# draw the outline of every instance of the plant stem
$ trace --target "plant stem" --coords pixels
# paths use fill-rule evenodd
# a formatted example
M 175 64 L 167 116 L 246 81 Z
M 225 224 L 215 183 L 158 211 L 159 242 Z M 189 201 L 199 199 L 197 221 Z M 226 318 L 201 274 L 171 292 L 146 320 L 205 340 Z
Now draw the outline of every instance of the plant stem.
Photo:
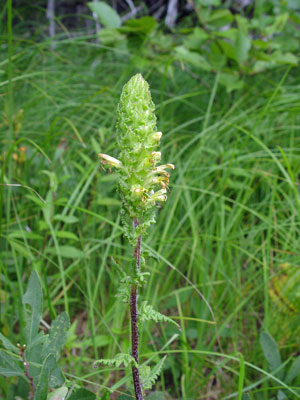
M 138 346 L 139 342 L 138 323 L 138 310 L 137 306 L 138 294 L 138 288 L 136 284 L 131 285 L 130 307 L 131 327 L 131 338 L 132 352 L 132 356 L 135 360 L 138 365 L 139 362 L 139 357 Z M 140 382 L 139 369 L 135 366 L 133 366 L 132 369 L 133 382 L 135 391 L 135 395 L 137 400 L 143 400 L 143 394 L 141 380 Z M 138 237 L 136 248 L 135 246 L 134 251 L 134 257 L 136 260 L 136 269 L 135 274 L 140 272 L 140 264 L 141 244 L 142 236 Z M 133 223 L 135 229 L 139 224 L 136 218 Z

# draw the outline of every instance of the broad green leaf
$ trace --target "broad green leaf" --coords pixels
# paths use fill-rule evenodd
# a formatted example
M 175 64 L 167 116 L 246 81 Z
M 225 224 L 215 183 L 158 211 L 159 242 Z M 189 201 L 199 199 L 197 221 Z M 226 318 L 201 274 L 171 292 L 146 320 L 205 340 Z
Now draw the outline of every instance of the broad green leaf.
M 238 29 L 237 36 L 235 44 L 235 50 L 236 58 L 239 63 L 241 63 L 247 60 L 249 51 L 251 47 L 251 40 L 248 33 L 248 25 L 247 19 L 240 16 L 236 16 L 236 18 Z
M 73 391 L 70 397 L 68 397 L 68 400 L 94 400 L 96 399 L 96 395 L 93 393 L 85 389 L 79 389 L 74 392 Z
M 42 353 L 42 357 L 45 358 L 50 354 L 55 355 L 57 361 L 61 351 L 67 339 L 68 334 L 68 330 L 70 325 L 69 318 L 65 312 L 61 314 L 52 322 L 49 334 L 44 344 Z
M 37 386 L 37 389 L 35 395 L 34 400 L 47 400 L 49 384 L 49 380 L 51 372 L 57 368 L 57 364 L 54 355 L 50 354 L 45 360 L 42 367 L 41 372 Z
M 157 24 L 156 20 L 152 17 L 148 16 L 144 16 L 144 17 L 137 19 L 131 19 L 127 21 L 126 21 L 125 25 L 121 28 L 120 29 L 121 32 L 135 34 L 141 36 L 141 35 L 145 36 L 149 35 L 152 31 L 156 29 L 157 25 Z
M 68 392 L 68 388 L 64 386 L 62 387 L 57 389 L 50 394 L 49 395 L 47 400 L 63 400 L 65 399 Z
M 56 237 L 65 239 L 69 239 L 77 241 L 80 239 L 72 232 L 66 231 L 55 231 L 55 233 Z
M 189 35 L 185 38 L 183 42 L 185 47 L 186 47 L 191 50 L 199 50 L 202 44 L 211 36 L 202 29 L 198 27 L 195 27 L 193 33 Z
M 34 338 L 38 333 L 39 326 L 42 313 L 42 292 L 40 283 L 39 278 L 36 272 L 37 271 L 33 271 L 30 277 L 26 292 L 23 297 L 23 304 L 29 304 L 31 308 L 31 312 L 27 315 L 25 331 L 26 343 L 29 346 Z
M 300 375 L 300 356 L 298 356 L 294 361 L 290 368 L 289 369 L 285 379 L 285 383 L 290 384 L 291 384 L 294 379 L 298 376 Z
M 102 44 L 106 46 L 115 46 L 118 41 L 122 40 L 123 41 L 127 39 L 116 29 L 114 28 L 104 28 L 102 29 L 101 29 L 98 35 L 99 38 Z M 102 152 L 98 143 L 96 145 L 95 141 L 96 142 L 94 138 L 91 139 L 92 145 L 96 153 Z
M 213 26 L 213 28 L 218 29 L 224 26 L 229 25 L 230 25 L 233 20 L 233 17 L 229 9 L 217 9 L 211 13 L 206 23 Z
M 270 334 L 266 332 L 262 332 L 260 336 L 260 344 L 263 351 L 265 357 L 268 362 L 271 373 L 272 372 L 276 370 L 282 365 L 281 358 L 276 342 Z M 280 379 L 282 379 L 283 374 L 282 370 L 275 374 Z
M 86 256 L 84 252 L 72 246 L 59 246 L 59 254 L 61 257 L 70 258 L 75 258 L 80 259 L 85 257 Z M 56 248 L 48 248 L 47 247 L 46 252 L 51 254 L 54 255 L 58 255 L 57 252 Z
M 3 350 L 0 350 L 0 374 L 6 376 L 6 377 L 17 376 L 24 376 L 24 369 L 20 368 L 16 361 L 17 360 Z
M 226 73 L 221 73 L 219 78 L 219 82 L 225 86 L 226 88 L 227 93 L 229 93 L 234 90 L 238 90 L 242 88 L 244 83 L 242 82 L 244 81 L 240 80 L 238 75 Z
M 184 62 L 187 62 L 201 69 L 208 71 L 209 71 L 213 68 L 211 66 L 203 56 L 195 52 L 189 50 L 182 46 L 178 46 L 175 50 L 179 59 Z
M 4 347 L 8 350 L 14 353 L 19 354 L 19 350 L 18 347 L 12 344 L 9 339 L 7 339 L 1 332 L 0 335 L 0 340 L 1 340 Z
M 114 28 L 119 28 L 121 25 L 121 19 L 117 12 L 110 6 L 106 3 L 101 1 L 97 1 L 95 2 L 89 2 L 87 3 L 92 12 L 94 12 L 97 16 L 101 24 L 105 26 L 105 27 Z

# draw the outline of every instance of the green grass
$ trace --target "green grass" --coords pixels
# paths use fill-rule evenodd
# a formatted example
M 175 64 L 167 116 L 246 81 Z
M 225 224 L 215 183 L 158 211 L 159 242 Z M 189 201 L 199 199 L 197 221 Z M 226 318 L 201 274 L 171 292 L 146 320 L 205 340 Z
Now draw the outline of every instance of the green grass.
M 249 79 L 243 91 L 228 95 L 214 77 L 206 76 L 211 88 L 203 87 L 185 72 L 175 67 L 173 80 L 152 70 L 151 66 L 142 72 L 150 84 L 157 110 L 159 130 L 163 131 L 162 146 L 163 162 L 175 163 L 167 204 L 158 212 L 158 221 L 145 241 L 145 246 L 155 254 L 157 261 L 151 260 L 145 266 L 152 275 L 142 297 L 159 310 L 177 318 L 182 327 L 181 335 L 172 326 L 145 324 L 141 339 L 141 361 L 158 362 L 160 354 L 169 354 L 156 389 L 169 393 L 171 399 L 276 399 L 278 388 L 283 388 L 288 399 L 299 398 L 299 380 L 288 388 L 270 372 L 259 344 L 259 333 L 267 329 L 279 344 L 282 358 L 290 366 L 299 349 L 299 233 L 300 113 L 298 69 L 283 69 Z M 120 278 L 111 258 L 124 266 L 130 258 L 130 249 L 123 240 L 118 213 L 119 199 L 115 191 L 115 174 L 105 174 L 98 164 L 97 153 L 102 152 L 116 156 L 115 112 L 122 86 L 132 74 L 139 71 L 128 59 L 104 50 L 84 37 L 61 41 L 52 52 L 48 42 L 25 43 L 15 36 L 13 61 L 9 62 L 2 50 L 1 107 L 4 111 L 1 125 L 2 163 L 7 162 L 1 182 L 24 185 L 20 187 L 3 186 L 1 232 L 1 331 L 15 343 L 22 342 L 24 324 L 21 301 L 30 272 L 34 269 L 38 271 L 44 290 L 44 320 L 49 322 L 60 310 L 68 310 L 73 326 L 61 363 L 70 382 L 87 387 L 100 395 L 105 387 L 115 387 L 118 393 L 126 390 L 116 384 L 124 376 L 122 371 L 92 367 L 97 358 L 111 358 L 116 352 L 129 350 L 129 322 L 126 308 L 115 296 Z M 7 392 L 7 382 L 1 377 L 0 384 L 3 399 Z M 4 153 L 10 150 L 12 133 L 17 143 L 11 153 Z M 24 163 L 20 161 L 21 146 L 26 146 Z M 26 185 L 49 202 L 46 206 Z M 18 113 L 22 108 L 23 118 L 17 131 Z

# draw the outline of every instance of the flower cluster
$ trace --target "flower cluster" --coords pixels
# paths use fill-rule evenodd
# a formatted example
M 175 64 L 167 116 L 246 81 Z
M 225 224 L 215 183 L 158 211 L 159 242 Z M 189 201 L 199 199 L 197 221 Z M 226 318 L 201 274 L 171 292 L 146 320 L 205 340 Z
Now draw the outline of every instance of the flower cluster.
M 116 168 L 119 174 L 119 190 L 122 201 L 122 219 L 129 239 L 134 239 L 139 235 L 145 233 L 146 226 L 154 222 L 154 208 L 157 203 L 166 201 L 170 173 L 165 170 L 175 168 L 174 164 L 156 165 L 161 159 L 161 153 L 156 151 L 159 146 L 162 133 L 157 131 L 155 109 L 151 96 L 148 83 L 144 80 L 140 73 L 130 79 L 123 89 L 118 109 L 117 132 L 120 151 L 119 160 L 105 154 L 99 154 L 102 165 Z M 136 221 L 135 225 L 136 229 L 132 229 L 132 220 Z

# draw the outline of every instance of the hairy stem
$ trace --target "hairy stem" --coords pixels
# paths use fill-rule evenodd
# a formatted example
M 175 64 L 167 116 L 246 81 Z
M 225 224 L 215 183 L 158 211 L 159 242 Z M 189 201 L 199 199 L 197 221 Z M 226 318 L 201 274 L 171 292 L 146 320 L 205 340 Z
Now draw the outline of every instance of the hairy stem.
M 139 342 L 138 323 L 138 311 L 137 307 L 138 293 L 138 289 L 137 285 L 133 284 L 131 288 L 130 305 L 131 329 L 131 338 L 132 352 L 132 356 L 135 360 L 138 365 L 139 362 L 139 353 L 138 346 Z M 143 394 L 141 380 L 140 382 L 139 369 L 135 366 L 132 367 L 132 372 L 135 394 L 137 400 L 143 400 Z M 140 235 L 137 241 L 137 244 L 134 250 L 134 257 L 136 260 L 136 269 L 135 273 L 140 272 L 140 264 L 141 244 L 142 239 Z M 134 220 L 134 229 L 139 225 L 138 220 Z

